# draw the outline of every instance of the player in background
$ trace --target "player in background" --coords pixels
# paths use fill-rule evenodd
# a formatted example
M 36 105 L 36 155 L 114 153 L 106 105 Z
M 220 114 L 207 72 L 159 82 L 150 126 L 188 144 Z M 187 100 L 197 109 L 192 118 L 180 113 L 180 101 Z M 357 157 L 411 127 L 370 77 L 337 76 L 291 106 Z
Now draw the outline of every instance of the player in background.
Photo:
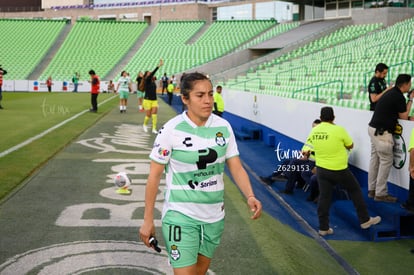
M 125 113 L 127 109 L 127 103 L 130 91 L 131 91 L 131 83 L 130 78 L 125 70 L 121 72 L 121 77 L 119 78 L 116 90 L 119 95 L 120 100 L 120 104 L 119 109 L 120 107 L 120 113 Z

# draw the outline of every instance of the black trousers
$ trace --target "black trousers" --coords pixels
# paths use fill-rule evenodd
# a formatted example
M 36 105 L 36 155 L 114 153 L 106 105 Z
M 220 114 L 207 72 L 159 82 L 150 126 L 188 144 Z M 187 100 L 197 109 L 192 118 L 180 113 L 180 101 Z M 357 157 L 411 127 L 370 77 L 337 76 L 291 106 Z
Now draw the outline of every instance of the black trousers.
M 409 190 L 407 202 L 410 206 L 414 206 L 414 180 L 410 175 Z
M 168 104 L 171 105 L 172 103 L 173 95 L 172 91 L 171 93 L 169 92 L 167 92 L 168 98 Z
M 92 110 L 97 111 L 98 109 L 97 102 L 97 98 L 99 94 L 91 94 L 91 100 Z
M 359 184 L 355 177 L 349 169 L 339 170 L 338 171 L 325 169 L 317 166 L 317 178 L 319 185 L 320 192 L 317 209 L 319 221 L 319 230 L 329 230 L 329 213 L 331 204 L 333 188 L 336 184 L 340 184 L 348 193 L 356 210 L 360 225 L 361 224 L 367 222 L 370 218 L 365 201 L 364 201 L 361 189 Z

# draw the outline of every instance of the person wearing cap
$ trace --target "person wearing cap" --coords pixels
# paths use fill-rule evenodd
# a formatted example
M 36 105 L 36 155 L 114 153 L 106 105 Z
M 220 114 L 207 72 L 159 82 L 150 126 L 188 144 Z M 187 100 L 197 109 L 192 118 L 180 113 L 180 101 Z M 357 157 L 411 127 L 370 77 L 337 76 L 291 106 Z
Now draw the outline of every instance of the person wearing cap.
M 370 217 L 362 193 L 359 183 L 348 167 L 348 151 L 353 148 L 353 140 L 344 128 L 341 126 L 334 124 L 334 111 L 332 107 L 322 107 L 320 115 L 321 123 L 312 129 L 303 148 L 309 153 L 314 152 L 315 156 L 315 164 L 317 168 L 317 179 L 320 191 L 317 210 L 319 221 L 319 235 L 324 236 L 334 234 L 333 229 L 329 227 L 329 213 L 331 202 L 333 189 L 336 184 L 340 184 L 349 194 L 356 210 L 361 229 L 366 229 L 380 222 L 382 217 Z

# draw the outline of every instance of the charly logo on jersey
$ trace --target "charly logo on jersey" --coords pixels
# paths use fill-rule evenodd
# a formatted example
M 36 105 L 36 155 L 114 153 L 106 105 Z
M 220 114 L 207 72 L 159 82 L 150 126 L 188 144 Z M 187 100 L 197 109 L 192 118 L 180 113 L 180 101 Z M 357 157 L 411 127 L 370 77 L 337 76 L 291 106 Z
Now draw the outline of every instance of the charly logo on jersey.
M 180 252 L 178 249 L 179 248 L 175 245 L 172 245 L 171 248 L 170 257 L 174 260 L 176 261 L 181 257 Z
M 215 141 L 217 145 L 221 146 L 222 147 L 226 145 L 226 141 L 222 132 L 217 132 L 216 135 Z
M 191 137 L 185 137 L 183 142 L 182 143 L 187 147 L 192 147 L 193 145 L 191 142 Z

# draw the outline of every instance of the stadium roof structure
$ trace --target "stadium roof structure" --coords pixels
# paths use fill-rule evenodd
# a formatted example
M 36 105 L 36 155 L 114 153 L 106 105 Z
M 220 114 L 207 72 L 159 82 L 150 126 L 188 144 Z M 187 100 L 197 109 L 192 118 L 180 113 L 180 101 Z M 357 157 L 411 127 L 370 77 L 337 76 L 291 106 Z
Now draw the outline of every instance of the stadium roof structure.
M 324 0 L 292 0 L 288 2 L 290 2 L 296 4 L 307 5 L 311 6 L 324 7 L 326 1 Z
M 140 6 L 155 5 L 169 4 L 192 3 L 202 3 L 209 4 L 213 3 L 240 2 L 246 2 L 241 0 L 223 0 L 225 1 L 219 0 L 147 0 L 124 2 L 118 2 L 114 3 L 109 0 L 107 3 L 95 4 L 73 5 L 67 5 L 53 6 L 50 8 L 55 10 L 66 9 L 74 9 L 79 8 L 77 9 L 94 8 L 120 8 Z M 285 1 L 297 4 L 314 6 L 323 7 L 325 4 L 325 0 L 290 0 L 292 1 Z

